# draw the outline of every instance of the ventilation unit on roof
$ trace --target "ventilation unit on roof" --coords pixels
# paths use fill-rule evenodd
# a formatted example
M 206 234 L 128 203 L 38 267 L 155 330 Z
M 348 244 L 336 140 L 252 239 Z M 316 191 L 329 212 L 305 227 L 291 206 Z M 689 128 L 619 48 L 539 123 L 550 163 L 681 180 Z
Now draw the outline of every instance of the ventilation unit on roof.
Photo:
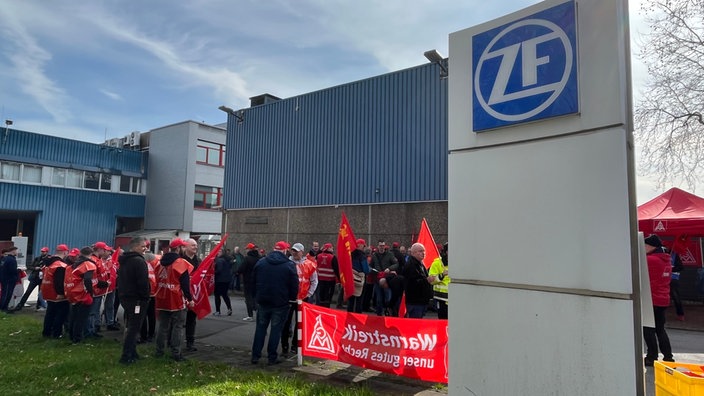
M 139 147 L 140 143 L 140 132 L 136 131 L 132 132 L 128 136 L 129 140 L 128 141 L 128 145 L 131 147 Z

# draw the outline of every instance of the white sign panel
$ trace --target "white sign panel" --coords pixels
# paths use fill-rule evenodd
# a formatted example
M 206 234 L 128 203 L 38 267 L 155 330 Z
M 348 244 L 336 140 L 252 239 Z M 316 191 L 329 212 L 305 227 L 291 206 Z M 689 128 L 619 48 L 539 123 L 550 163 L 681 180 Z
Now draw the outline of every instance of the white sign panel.
M 630 98 L 627 0 L 554 0 L 541 3 L 500 18 L 450 35 L 449 76 L 449 244 L 460 248 L 451 271 L 450 300 L 450 358 L 449 393 L 487 395 L 627 395 L 643 393 L 640 281 L 637 252 Z

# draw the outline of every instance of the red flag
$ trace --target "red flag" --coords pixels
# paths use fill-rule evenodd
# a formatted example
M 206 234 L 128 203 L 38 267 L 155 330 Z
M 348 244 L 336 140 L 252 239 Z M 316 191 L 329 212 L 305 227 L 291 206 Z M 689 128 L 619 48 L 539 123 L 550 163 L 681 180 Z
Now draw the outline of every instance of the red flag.
M 114 264 L 118 263 L 118 259 L 121 254 L 122 254 L 122 250 L 121 247 L 117 247 L 114 252 L 111 258 L 112 263 Z
M 345 300 L 354 294 L 354 282 L 352 268 L 351 252 L 356 248 L 356 239 L 343 211 L 341 220 L 337 242 L 338 263 L 340 275 L 340 281 L 343 287 Z
M 426 254 L 422 264 L 428 269 L 432 264 L 432 262 L 440 256 L 437 246 L 428 227 L 426 219 L 422 218 L 421 228 L 418 237 L 417 243 L 421 243 L 425 248 Z M 404 317 L 406 312 L 405 299 L 405 293 L 403 294 L 399 309 L 399 317 Z
M 426 268 L 430 268 L 432 262 L 440 256 L 437 246 L 430 231 L 425 218 L 423 218 L 417 242 L 423 244 L 425 248 L 426 252 L 425 257 L 423 263 Z
M 196 270 L 191 273 L 190 283 L 191 291 L 194 301 L 194 306 L 191 310 L 196 313 L 198 319 L 202 319 L 212 312 L 208 296 L 214 292 L 214 264 L 215 258 L 229 236 L 226 233 L 218 244 L 200 264 Z

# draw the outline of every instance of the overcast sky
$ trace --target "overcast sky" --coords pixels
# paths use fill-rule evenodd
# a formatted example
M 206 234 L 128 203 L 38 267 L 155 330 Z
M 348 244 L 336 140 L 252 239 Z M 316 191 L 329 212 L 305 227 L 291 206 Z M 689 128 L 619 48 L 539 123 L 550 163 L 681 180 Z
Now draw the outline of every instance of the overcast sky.
M 217 109 L 222 104 L 235 109 L 249 106 L 249 97 L 265 93 L 285 98 L 426 63 L 423 52 L 433 48 L 448 56 L 448 34 L 535 4 L 536 0 L 505 0 L 490 2 L 483 0 L 267 0 L 191 0 L 187 1 L 157 0 L 142 1 L 94 0 L 52 1 L 30 0 L 0 0 L 0 117 L 12 120 L 17 129 L 98 143 L 136 131 L 143 131 L 187 120 L 216 124 L 226 122 L 226 114 Z M 645 29 L 641 21 L 640 0 L 630 0 L 633 52 L 637 51 L 638 37 Z M 657 194 L 648 181 L 640 178 L 638 202 L 644 202 Z M 636 92 L 644 77 L 644 69 L 634 55 L 633 60 L 634 85 Z

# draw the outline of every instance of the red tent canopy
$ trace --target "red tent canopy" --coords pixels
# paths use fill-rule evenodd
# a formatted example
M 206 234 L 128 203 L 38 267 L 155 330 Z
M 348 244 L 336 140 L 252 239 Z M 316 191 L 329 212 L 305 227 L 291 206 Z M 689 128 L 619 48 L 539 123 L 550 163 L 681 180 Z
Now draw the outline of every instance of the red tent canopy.
M 676 188 L 671 189 L 638 207 L 638 227 L 646 236 L 653 233 L 663 236 L 671 236 L 675 237 L 685 234 L 692 236 L 704 236 L 704 199 L 695 195 Z

